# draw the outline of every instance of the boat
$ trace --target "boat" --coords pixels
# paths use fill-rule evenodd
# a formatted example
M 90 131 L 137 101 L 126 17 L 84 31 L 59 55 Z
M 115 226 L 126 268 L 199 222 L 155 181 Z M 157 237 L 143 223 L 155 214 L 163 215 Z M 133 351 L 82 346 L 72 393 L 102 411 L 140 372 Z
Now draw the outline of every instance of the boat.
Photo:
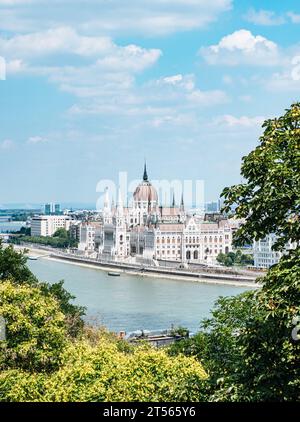
M 112 276 L 120 276 L 120 273 L 118 272 L 114 272 L 112 271 L 107 273 L 109 274 L 107 275 Z
M 28 259 L 31 260 L 38 260 L 38 257 L 30 256 L 28 256 Z

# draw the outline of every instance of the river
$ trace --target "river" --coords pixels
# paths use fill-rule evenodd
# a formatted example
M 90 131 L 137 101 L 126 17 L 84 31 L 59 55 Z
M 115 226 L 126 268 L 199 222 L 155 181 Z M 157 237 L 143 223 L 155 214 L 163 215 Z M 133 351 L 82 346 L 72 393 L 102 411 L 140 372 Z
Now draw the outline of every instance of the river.
M 120 277 L 108 276 L 107 272 L 102 270 L 89 268 L 43 258 L 33 261 L 28 261 L 28 265 L 34 274 L 41 280 L 53 283 L 63 279 L 67 290 L 77 297 L 75 302 L 87 307 L 87 319 L 92 322 L 97 322 L 116 332 L 123 330 L 128 332 L 143 329 L 153 330 L 170 328 L 172 324 L 176 326 L 183 326 L 194 332 L 198 331 L 200 319 L 208 316 L 215 300 L 220 296 L 236 295 L 246 290 L 246 288 L 232 286 L 208 284 L 202 284 L 198 282 L 167 279 L 143 276 L 138 276 L 122 273 Z
M 0 233 L 12 232 L 19 231 L 21 228 L 22 227 L 26 225 L 26 222 L 22 222 L 12 221 L 11 222 L 5 221 L 0 221 Z

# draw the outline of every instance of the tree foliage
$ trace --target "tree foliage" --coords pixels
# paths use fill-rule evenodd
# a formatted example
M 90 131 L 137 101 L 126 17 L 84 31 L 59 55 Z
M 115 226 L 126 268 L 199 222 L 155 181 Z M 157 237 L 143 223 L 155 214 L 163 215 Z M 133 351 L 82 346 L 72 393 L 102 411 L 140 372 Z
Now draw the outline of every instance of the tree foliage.
M 229 252 L 225 254 L 223 253 L 219 253 L 217 257 L 217 261 L 221 264 L 228 266 L 238 265 L 242 266 L 249 265 L 253 265 L 253 258 L 252 256 L 248 254 L 244 254 L 239 250 L 235 251 L 237 252 Z
M 58 302 L 61 312 L 63 312 L 66 317 L 67 330 L 69 335 L 76 336 L 81 333 L 83 326 L 83 322 L 82 318 L 85 313 L 85 308 L 74 304 L 73 301 L 76 298 L 64 289 L 63 285 L 63 281 L 51 284 L 45 282 L 41 282 L 35 277 L 26 264 L 27 260 L 26 254 L 23 252 L 17 252 L 12 245 L 5 247 L 0 243 L 0 286 L 2 281 L 9 280 L 17 285 L 28 285 L 36 287 L 40 287 L 44 295 L 54 297 Z
M 19 368 L 31 371 L 40 371 L 51 370 L 58 367 L 60 360 L 60 356 L 65 345 L 66 333 L 66 327 L 64 322 L 65 316 L 60 310 L 57 301 L 52 297 L 44 295 L 40 288 L 26 285 L 17 286 L 7 281 L 0 284 L 0 315 L 5 319 L 6 327 L 6 341 L 1 342 L 0 362 L 2 369 L 13 368 Z
M 222 195 L 225 199 L 224 211 L 229 213 L 234 205 L 236 217 L 247 219 L 245 223 L 237 232 L 235 238 L 236 245 L 251 243 L 253 239 L 258 240 L 263 238 L 269 233 L 275 233 L 278 239 L 273 249 L 283 249 L 288 241 L 296 242 L 299 247 L 300 233 L 299 215 L 300 211 L 300 102 L 291 106 L 282 117 L 268 120 L 263 124 L 264 132 L 260 139 L 260 144 L 247 156 L 243 158 L 241 173 L 246 182 L 224 189 Z
M 110 401 L 196 401 L 205 399 L 205 391 L 204 384 L 207 376 L 201 365 L 195 359 L 183 356 L 169 357 L 165 351 L 143 346 L 134 348 L 130 354 L 120 350 L 117 342 L 102 335 L 94 346 L 86 339 L 73 343 L 69 343 L 64 352 L 60 369 L 50 374 L 30 374 L 25 371 L 6 370 L 0 374 L 0 400 L 13 401 L 51 401 L 58 402 L 73 401 L 91 401 L 95 402 Z
M 286 251 L 278 264 L 271 267 L 265 276 L 259 280 L 262 286 L 254 293 L 248 293 L 232 298 L 223 298 L 218 301 L 210 319 L 203 322 L 199 335 L 184 344 L 171 348 L 171 353 L 183 352 L 188 355 L 196 355 L 210 374 L 210 400 L 225 401 L 291 401 L 300 400 L 300 338 L 292 334 L 299 329 L 300 313 L 300 222 L 299 218 L 300 194 L 300 104 L 294 104 L 282 117 L 264 122 L 265 131 L 257 148 L 243 159 L 242 174 L 246 180 L 245 183 L 224 189 L 225 203 L 225 211 L 229 212 L 237 204 L 236 216 L 245 218 L 245 222 L 236 233 L 235 244 L 250 243 L 254 238 L 258 240 L 273 232 L 277 235 L 276 249 L 283 249 L 287 242 L 291 241 L 295 243 L 295 249 Z

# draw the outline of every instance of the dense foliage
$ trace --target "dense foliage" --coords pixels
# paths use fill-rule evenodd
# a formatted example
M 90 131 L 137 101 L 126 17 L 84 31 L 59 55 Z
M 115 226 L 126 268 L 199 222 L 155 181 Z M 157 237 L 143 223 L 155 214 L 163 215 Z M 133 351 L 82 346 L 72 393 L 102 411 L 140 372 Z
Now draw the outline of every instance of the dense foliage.
M 63 289 L 62 282 L 50 285 L 38 281 L 26 266 L 26 259 L 24 254 L 16 252 L 11 246 L 5 248 L 0 245 L 0 314 L 6 321 L 6 341 L 0 341 L 0 401 L 197 401 L 206 399 L 206 381 L 207 375 L 202 366 L 195 358 L 182 356 L 170 357 L 166 352 L 144 345 L 134 347 L 110 334 L 95 328 L 81 325 L 82 310 L 71 303 L 73 297 Z M 9 280 L 3 277 L 8 276 Z
M 296 242 L 299 247 L 300 231 L 299 217 L 300 213 L 300 102 L 291 106 L 282 117 L 268 120 L 263 124 L 264 132 L 260 139 L 260 144 L 247 156 L 243 158 L 241 173 L 246 182 L 224 189 L 223 194 L 225 201 L 224 211 L 230 212 L 234 205 L 237 217 L 247 219 L 237 233 L 234 240 L 237 245 L 251 243 L 253 239 L 258 240 L 265 237 L 268 233 L 275 233 L 277 237 L 276 249 L 283 249 L 288 241 Z
M 285 252 L 278 264 L 271 267 L 265 276 L 259 280 L 263 286 L 255 292 L 250 292 L 236 297 L 219 299 L 210 319 L 203 322 L 200 332 L 192 339 L 175 345 L 169 350 L 172 355 L 181 353 L 198 358 L 210 374 L 210 399 L 222 401 L 287 401 L 300 400 L 300 234 L 300 222 L 299 218 L 300 200 L 300 104 L 294 104 L 283 117 L 267 121 L 264 125 L 265 131 L 260 140 L 260 145 L 243 160 L 242 173 L 246 183 L 224 189 L 225 203 L 225 211 L 229 212 L 237 204 L 236 217 L 246 218 L 245 222 L 236 233 L 235 240 L 236 245 L 246 244 L 254 238 L 258 240 L 273 232 L 277 235 L 276 249 L 282 249 L 288 241 L 293 241 L 295 248 Z
M 53 284 L 38 281 L 37 279 L 26 265 L 27 259 L 24 253 L 15 251 L 12 245 L 4 247 L 0 241 L 0 286 L 3 281 L 9 280 L 18 285 L 27 285 L 35 287 L 39 287 L 45 296 L 54 296 L 59 303 L 61 312 L 64 313 L 66 320 L 68 334 L 72 336 L 77 336 L 81 331 L 83 327 L 83 322 L 82 318 L 85 312 L 84 308 L 73 303 L 74 296 L 73 296 L 63 288 L 63 280 Z
M 118 344 L 111 339 L 101 338 L 96 345 L 92 345 L 88 340 L 83 340 L 73 343 L 69 343 L 63 355 L 63 361 L 59 370 L 49 374 L 31 374 L 27 372 L 11 370 L 2 372 L 0 376 L 0 400 L 19 401 L 97 401 L 196 401 L 205 399 L 203 385 L 206 375 L 200 364 L 195 359 L 182 356 L 171 358 L 163 351 L 144 346 L 135 348 L 129 353 L 119 350 Z
M 30 229 L 22 227 L 20 231 L 20 235 L 13 238 L 11 240 L 14 244 L 19 244 L 23 242 L 43 245 L 48 246 L 55 248 L 74 248 L 78 246 L 78 241 L 71 236 L 69 231 L 63 228 L 57 229 L 53 236 L 30 236 Z
M 227 266 L 233 266 L 235 265 L 240 266 L 253 265 L 253 258 L 254 257 L 249 254 L 244 254 L 239 250 L 235 251 L 237 252 L 219 253 L 217 257 L 217 261 L 221 264 Z
M 66 327 L 64 321 L 64 315 L 60 310 L 59 305 L 55 298 L 48 295 L 44 295 L 40 288 L 26 285 L 17 286 L 8 281 L 0 283 L 0 315 L 6 320 L 6 341 L 1 345 L 0 354 L 0 369 L 19 368 L 31 371 L 37 371 L 50 370 L 58 367 L 60 360 L 60 356 L 65 345 L 66 334 Z

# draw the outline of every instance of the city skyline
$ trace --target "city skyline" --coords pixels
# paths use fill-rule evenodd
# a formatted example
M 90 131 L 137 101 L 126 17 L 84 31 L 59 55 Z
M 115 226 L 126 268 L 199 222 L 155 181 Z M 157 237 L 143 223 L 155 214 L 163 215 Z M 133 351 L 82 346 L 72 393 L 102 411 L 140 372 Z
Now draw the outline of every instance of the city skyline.
M 296 1 L 289 0 L 280 4 L 268 1 L 243 1 L 220 0 L 211 2 L 182 0 L 172 1 L 145 1 L 141 9 L 136 1 L 127 2 L 126 8 L 117 0 L 108 3 L 87 1 L 83 10 L 79 0 L 70 11 L 69 0 L 45 6 L 42 0 L 0 1 L 0 12 L 3 17 L 0 27 L 0 55 L 6 60 L 6 80 L 0 80 L 0 178 L 0 204 L 28 202 L 42 204 L 49 201 L 95 203 L 98 197 L 96 186 L 101 179 L 116 179 L 118 171 L 127 171 L 130 179 L 140 177 L 141 164 L 146 156 L 152 179 L 204 179 L 207 202 L 217 200 L 224 186 L 240 182 L 240 159 L 257 145 L 263 120 L 280 114 L 295 101 L 300 89 L 299 66 L 300 48 L 299 44 L 300 12 Z

